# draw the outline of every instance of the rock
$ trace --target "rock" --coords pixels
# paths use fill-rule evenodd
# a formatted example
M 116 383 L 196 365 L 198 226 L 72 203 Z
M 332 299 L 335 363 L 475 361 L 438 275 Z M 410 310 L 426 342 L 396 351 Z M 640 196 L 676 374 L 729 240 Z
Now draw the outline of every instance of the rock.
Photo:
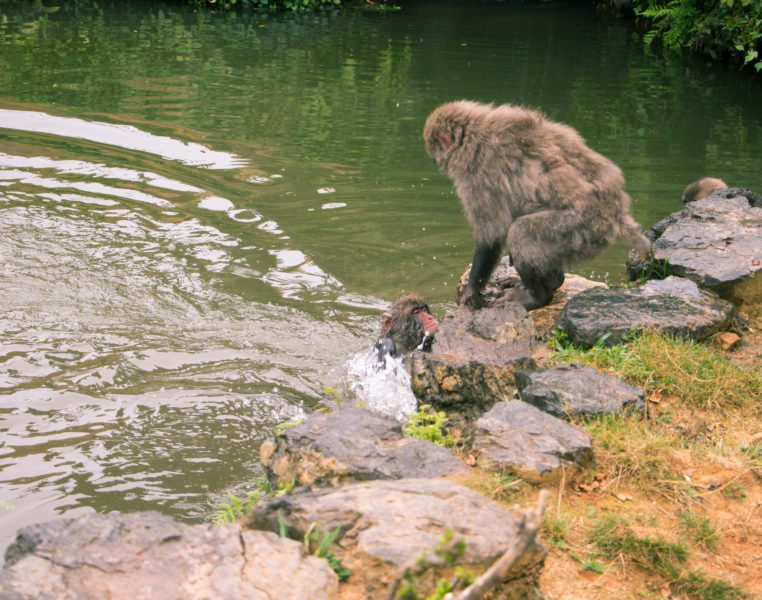
M 507 288 L 512 286 L 520 281 L 519 274 L 511 264 L 510 256 L 506 255 L 502 257 L 500 262 L 493 272 L 482 293 L 482 298 L 486 307 L 492 307 Z M 564 304 L 566 300 L 580 292 L 593 287 L 607 287 L 605 283 L 593 281 L 575 274 L 566 273 L 563 285 L 555 291 L 551 304 Z M 460 278 L 456 288 L 457 292 L 455 296 L 459 298 L 468 281 L 471 267 L 470 265 Z M 538 309 L 534 309 L 531 314 L 536 314 Z
M 682 210 L 672 214 L 652 227 L 649 236 L 655 241 L 653 256 L 645 261 L 638 261 L 632 255 L 627 264 L 631 278 L 635 279 L 642 273 L 655 272 L 657 276 L 674 275 L 690 279 L 703 288 L 711 290 L 739 305 L 762 303 L 762 197 L 739 188 L 720 189 L 701 200 L 689 203 Z
M 563 307 L 571 297 L 581 292 L 594 287 L 607 288 L 605 283 L 590 280 L 575 274 L 566 273 L 563 285 L 556 290 L 550 303 L 544 307 L 532 310 L 530 314 L 535 330 L 536 337 L 543 339 L 549 335 L 555 325 L 558 315 Z M 506 255 L 502 259 L 491 276 L 482 294 L 484 302 L 487 307 L 492 307 L 507 287 L 520 281 L 518 273 L 510 263 L 510 257 Z M 467 283 L 470 270 L 470 265 L 461 277 L 457 287 L 458 298 Z
M 563 466 L 571 475 L 594 460 L 590 435 L 580 429 L 552 416 L 525 402 L 516 400 L 498 403 L 474 424 L 473 447 L 477 452 L 477 466 L 488 470 L 514 472 L 530 482 L 541 483 L 550 483 L 559 478 Z
M 607 345 L 619 343 L 625 334 L 651 329 L 689 339 L 702 340 L 730 326 L 735 318 L 735 308 L 731 303 L 719 298 L 713 293 L 700 290 L 694 282 L 676 277 L 669 277 L 663 280 L 652 280 L 637 288 L 625 289 L 592 289 L 577 295 L 568 302 L 559 316 L 558 327 L 567 333 L 573 342 L 591 346 L 601 340 Z
M 276 485 L 282 482 L 312 487 L 316 486 L 335 485 L 354 480 L 391 479 L 433 477 L 467 473 L 469 468 L 445 448 L 404 435 L 400 424 L 395 419 L 355 408 L 331 413 L 317 413 L 310 416 L 300 425 L 288 428 L 274 438 L 262 444 L 261 451 L 262 462 L 272 483 Z
M 723 351 L 729 351 L 733 349 L 737 346 L 741 339 L 737 334 L 730 332 L 723 332 L 714 337 L 713 340 L 714 345 Z
M 604 413 L 620 413 L 627 406 L 643 409 L 644 390 L 629 384 L 614 376 L 603 373 L 592 367 L 577 365 L 560 365 L 552 368 L 518 372 L 516 376 L 517 389 L 522 400 L 556 417 L 563 418 L 594 415 Z
M 442 320 L 431 352 L 414 352 L 411 356 L 411 385 L 414 393 L 421 403 L 429 404 L 437 410 L 459 413 L 467 418 L 476 417 L 496 402 L 513 393 L 515 381 L 515 371 L 535 366 L 532 353 L 539 344 L 534 336 L 533 324 L 523 307 L 513 302 L 500 307 L 486 308 L 474 311 L 462 307 Z
M 447 530 L 466 543 L 465 555 L 457 563 L 478 576 L 515 542 L 520 521 L 514 512 L 469 489 L 446 480 L 428 479 L 409 479 L 396 481 L 375 481 L 290 495 L 258 503 L 252 514 L 243 521 L 245 526 L 276 531 L 280 520 L 287 525 L 291 536 L 300 539 L 314 523 L 326 532 L 342 528 L 335 552 L 354 573 L 342 586 L 342 598 L 384 599 L 390 584 L 420 557 L 431 555 Z M 544 559 L 544 548 L 534 543 L 493 597 L 523 599 L 531 597 Z M 449 573 L 440 567 L 427 573 L 420 583 L 432 586 L 436 579 Z
M 270 533 L 243 530 L 234 525 L 185 525 L 158 513 L 90 514 L 72 519 L 50 522 L 23 528 L 6 553 L 6 566 L 0 572 L 0 595 L 4 600 L 54 599 L 59 600 L 135 600 L 160 598 L 166 600 L 213 599 L 222 600 L 277 598 L 298 600 L 338 598 L 338 579 L 325 560 L 305 555 L 303 544 Z

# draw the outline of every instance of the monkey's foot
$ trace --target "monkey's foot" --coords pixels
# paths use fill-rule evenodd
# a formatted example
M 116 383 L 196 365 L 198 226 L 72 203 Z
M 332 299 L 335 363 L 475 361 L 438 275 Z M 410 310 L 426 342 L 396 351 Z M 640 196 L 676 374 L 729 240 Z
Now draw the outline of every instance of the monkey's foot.
M 527 311 L 546 306 L 552 298 L 552 292 L 548 298 L 541 298 L 537 296 L 522 283 L 520 282 L 509 288 L 500 296 L 496 300 L 494 305 L 497 306 L 512 302 L 521 304 Z

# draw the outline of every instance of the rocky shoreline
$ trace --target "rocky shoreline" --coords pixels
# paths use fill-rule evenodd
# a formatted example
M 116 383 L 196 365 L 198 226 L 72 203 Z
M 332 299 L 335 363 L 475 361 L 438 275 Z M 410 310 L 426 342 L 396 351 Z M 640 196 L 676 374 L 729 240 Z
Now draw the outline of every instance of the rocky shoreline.
M 730 331 L 743 334 L 743 309 L 762 304 L 762 211 L 757 196 L 738 189 L 721 189 L 660 221 L 649 231 L 654 253 L 646 260 L 631 258 L 627 267 L 633 278 L 652 279 L 631 287 L 611 288 L 570 274 L 550 305 L 527 314 L 519 305 L 491 305 L 514 273 L 505 258 L 486 290 L 487 307 L 475 312 L 461 308 L 442 319 L 431 352 L 416 351 L 410 356 L 411 386 L 419 402 L 445 412 L 463 434 L 458 453 L 406 435 L 397 420 L 357 408 L 313 414 L 300 424 L 283 430 L 261 446 L 261 462 L 273 487 L 289 492 L 265 496 L 245 518 L 233 525 L 185 525 L 157 513 L 93 514 L 25 527 L 6 551 L 4 568 L 0 572 L 0 598 L 14 600 L 41 598 L 182 598 L 377 599 L 396 595 L 396 585 L 422 560 L 429 566 L 417 579 L 427 590 L 456 569 L 436 553 L 447 535 L 464 544 L 456 565 L 478 576 L 521 541 L 525 514 L 517 508 L 508 508 L 463 485 L 472 469 L 514 474 L 538 487 L 566 485 L 595 463 L 595 449 L 588 433 L 569 421 L 581 416 L 643 410 L 643 390 L 589 367 L 548 365 L 545 341 L 555 329 L 580 346 L 612 345 L 643 331 L 656 331 L 701 342 Z M 534 539 L 492 592 L 491 598 L 533 598 L 547 550 Z M 325 534 L 335 532 L 333 550 L 352 574 L 342 583 L 327 561 L 308 554 L 301 542 L 317 528 Z

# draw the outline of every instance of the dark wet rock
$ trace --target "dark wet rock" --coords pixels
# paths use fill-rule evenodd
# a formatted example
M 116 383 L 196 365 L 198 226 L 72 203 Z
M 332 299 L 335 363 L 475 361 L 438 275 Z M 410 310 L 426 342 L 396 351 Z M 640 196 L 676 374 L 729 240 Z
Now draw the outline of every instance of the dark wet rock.
M 516 400 L 498 403 L 474 424 L 472 448 L 477 452 L 477 465 L 487 470 L 516 473 L 527 481 L 538 483 L 550 483 L 558 479 L 562 468 L 572 477 L 578 469 L 588 466 L 593 460 L 592 440 L 585 431 L 548 414 L 525 402 Z
M 547 338 L 555 326 L 559 313 L 571 297 L 581 292 L 594 287 L 607 288 L 605 283 L 590 280 L 575 274 L 566 273 L 563 285 L 555 291 L 552 300 L 547 306 L 532 310 L 529 314 L 534 325 L 535 335 L 539 340 Z M 520 279 L 517 271 L 510 263 L 510 256 L 504 256 L 491 276 L 482 294 L 482 298 L 486 307 L 493 307 L 506 289 L 518 283 Z M 458 298 L 467 283 L 470 270 L 470 265 L 461 277 L 457 287 Z
M 644 390 L 629 384 L 614 376 L 603 373 L 592 367 L 577 365 L 560 365 L 552 368 L 517 372 L 516 378 L 517 387 L 522 400 L 556 417 L 563 418 L 594 415 L 604 413 L 621 413 L 625 407 L 643 408 Z
M 681 210 L 670 215 L 652 227 L 648 234 L 655 242 L 653 256 L 639 261 L 632 253 L 628 260 L 628 270 L 632 279 L 638 278 L 641 274 L 659 276 L 674 275 L 691 279 L 703 288 L 711 290 L 739 305 L 762 303 L 762 197 L 740 188 L 729 188 L 716 191 L 704 199 L 690 203 Z
M 511 263 L 510 257 L 506 254 L 501 260 L 491 276 L 482 293 L 482 299 L 486 307 L 492 307 L 505 291 L 520 281 L 518 273 Z M 578 275 L 567 273 L 562 286 L 555 291 L 549 307 L 561 307 L 573 296 L 592 287 L 607 287 L 605 283 L 593 281 Z M 470 265 L 461 276 L 456 289 L 456 297 L 460 297 L 467 283 L 471 267 Z M 547 306 L 542 309 L 536 309 L 531 312 L 533 319 Z
M 496 402 L 514 393 L 515 371 L 536 366 L 532 353 L 540 343 L 535 338 L 532 322 L 521 305 L 510 303 L 500 307 L 486 308 L 474 311 L 462 307 L 442 320 L 431 352 L 414 352 L 411 356 L 411 384 L 413 392 L 421 403 L 429 404 L 437 410 L 459 413 L 469 418 L 476 417 Z
M 433 477 L 467 473 L 469 468 L 445 448 L 404 435 L 400 423 L 392 418 L 361 409 L 350 409 L 337 412 L 313 414 L 300 425 L 286 429 L 272 440 L 263 443 L 261 449 L 262 462 L 272 483 L 276 485 L 282 482 L 312 487 L 316 486 L 335 485 L 354 480 L 391 479 Z
M 735 316 L 735 308 L 731 303 L 721 299 L 711 292 L 700 290 L 693 281 L 676 277 L 669 277 L 663 280 L 652 280 L 637 288 L 625 289 L 592 289 L 577 295 L 569 301 L 559 316 L 558 327 L 567 333 L 573 342 L 591 346 L 600 341 L 607 345 L 619 343 L 624 335 L 649 329 L 689 339 L 701 340 L 732 326 Z
M 279 537 L 273 533 L 242 530 L 236 525 L 184 525 L 158 512 L 125 514 L 113 513 L 103 515 L 93 514 L 23 528 L 6 553 L 6 566 L 0 572 L 0 596 L 4 600 L 102 600 L 129 600 L 160 598 L 164 600 L 212 599 L 225 600 L 274 598 L 295 600 L 338 598 L 338 579 L 326 561 L 306 555 L 303 544 Z
M 465 554 L 458 564 L 478 575 L 516 542 L 519 522 L 517 514 L 469 489 L 446 480 L 430 479 L 409 479 L 396 481 L 375 481 L 294 494 L 259 503 L 242 524 L 253 528 L 277 531 L 281 520 L 288 528 L 291 536 L 300 540 L 311 527 L 319 527 L 324 531 L 342 530 L 336 553 L 354 574 L 342 586 L 342 594 L 354 598 L 385 598 L 389 585 L 421 556 L 431 556 L 447 529 L 466 543 Z M 493 597 L 523 599 L 531 597 L 544 559 L 544 548 L 534 543 Z M 447 572 L 433 568 L 420 583 L 430 585 Z

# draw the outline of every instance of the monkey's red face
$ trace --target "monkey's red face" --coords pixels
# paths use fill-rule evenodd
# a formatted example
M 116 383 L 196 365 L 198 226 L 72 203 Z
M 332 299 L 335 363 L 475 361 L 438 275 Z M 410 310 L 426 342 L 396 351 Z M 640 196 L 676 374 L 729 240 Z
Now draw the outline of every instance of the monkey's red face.
M 438 329 L 438 322 L 432 314 L 431 314 L 427 305 L 423 305 L 413 309 L 413 314 L 423 330 L 424 334 L 432 335 L 435 334 Z

